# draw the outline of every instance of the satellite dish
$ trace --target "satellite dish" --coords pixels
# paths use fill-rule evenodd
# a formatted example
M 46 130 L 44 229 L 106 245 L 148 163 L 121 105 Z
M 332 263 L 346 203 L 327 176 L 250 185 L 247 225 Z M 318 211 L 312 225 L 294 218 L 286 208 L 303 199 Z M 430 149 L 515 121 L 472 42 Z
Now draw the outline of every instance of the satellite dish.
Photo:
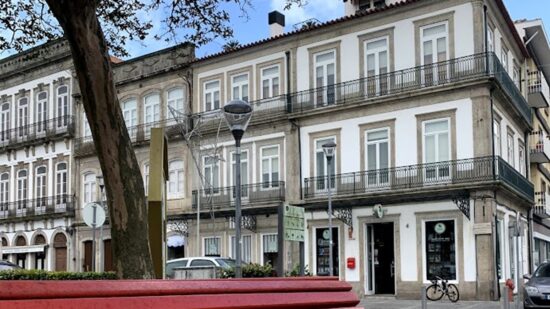
M 101 227 L 104 223 L 106 218 L 105 216 L 105 212 L 103 208 L 100 204 L 96 203 L 90 203 L 86 205 L 85 205 L 82 212 L 82 216 L 85 223 L 90 227 Z M 95 210 L 95 217 L 94 214 L 94 208 Z

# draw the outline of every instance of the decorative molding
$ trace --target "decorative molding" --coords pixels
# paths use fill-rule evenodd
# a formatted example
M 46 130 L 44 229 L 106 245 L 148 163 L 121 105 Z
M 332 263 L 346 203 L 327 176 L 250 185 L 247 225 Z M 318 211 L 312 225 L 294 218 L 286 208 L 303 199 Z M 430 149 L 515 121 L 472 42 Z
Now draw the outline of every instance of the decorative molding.
M 352 208 L 350 207 L 342 207 L 344 208 L 339 208 L 333 209 L 333 216 L 344 223 L 350 227 L 353 227 L 352 214 Z
M 168 223 L 168 229 L 177 233 L 183 236 L 188 237 L 189 233 L 188 228 L 188 220 L 184 219 L 179 219 L 177 220 L 169 220 Z
M 465 216 L 470 220 L 470 197 L 466 195 L 464 196 L 457 196 L 452 198 L 452 201 Z

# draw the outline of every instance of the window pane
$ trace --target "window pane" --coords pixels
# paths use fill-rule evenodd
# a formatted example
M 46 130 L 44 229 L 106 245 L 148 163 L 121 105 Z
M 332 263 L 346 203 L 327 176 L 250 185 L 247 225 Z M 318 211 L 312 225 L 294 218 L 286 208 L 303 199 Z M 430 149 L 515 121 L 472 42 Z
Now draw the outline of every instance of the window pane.
M 262 154 L 264 157 L 267 156 L 277 156 L 278 154 L 278 148 L 276 147 L 271 147 L 267 148 L 263 148 L 262 150 Z
M 426 123 L 425 128 L 425 132 L 428 133 L 432 133 L 436 132 L 447 131 L 448 129 L 448 121 L 446 120 L 440 120 L 442 121 L 438 121 Z
M 424 62 L 424 64 L 429 64 L 433 62 L 433 55 L 432 57 L 433 52 L 432 45 L 432 41 L 425 41 L 423 44 Z
M 438 161 L 445 161 L 450 160 L 449 141 L 449 137 L 447 133 L 443 133 L 445 134 L 440 134 L 438 135 L 439 139 L 438 141 L 439 155 Z
M 334 59 L 334 51 L 333 51 L 325 53 L 316 55 L 316 60 L 317 62 L 330 61 Z
M 233 79 L 233 83 L 237 83 L 246 82 L 248 79 L 248 74 L 240 74 L 242 75 L 234 76 Z
M 380 163 L 379 168 L 388 168 L 389 166 L 389 164 L 388 143 L 386 142 L 378 144 L 380 145 Z
M 317 176 L 324 176 L 325 174 L 325 157 L 323 152 L 317 152 Z
M 379 40 L 367 43 L 367 50 L 369 50 L 381 48 L 385 48 L 387 45 L 387 40 L 385 39 L 381 39 Z
M 205 88 L 208 90 L 212 89 L 216 89 L 219 88 L 219 81 L 212 81 L 214 82 L 210 82 L 205 84 Z
M 374 141 L 386 139 L 388 138 L 388 132 L 385 128 L 384 130 L 372 131 L 367 133 L 367 141 Z
M 423 34 L 424 36 L 428 36 L 440 34 L 444 34 L 446 31 L 446 25 L 444 24 L 442 24 L 437 26 L 426 28 L 423 29 Z
M 367 163 L 368 161 L 367 168 L 369 170 L 373 170 L 377 169 L 376 162 L 376 145 L 374 144 L 372 144 L 367 146 Z
M 456 268 L 455 245 L 454 220 L 445 220 L 441 221 L 425 222 L 426 234 L 425 244 L 426 246 L 426 276 L 428 280 L 434 280 L 436 275 L 449 280 L 456 280 Z
M 436 158 L 435 157 L 435 136 L 431 135 L 425 137 L 425 155 L 426 163 L 428 163 L 435 162 Z
M 279 68 L 277 67 L 279 66 L 274 66 L 269 68 L 263 69 L 262 74 L 263 76 L 274 75 L 278 75 Z

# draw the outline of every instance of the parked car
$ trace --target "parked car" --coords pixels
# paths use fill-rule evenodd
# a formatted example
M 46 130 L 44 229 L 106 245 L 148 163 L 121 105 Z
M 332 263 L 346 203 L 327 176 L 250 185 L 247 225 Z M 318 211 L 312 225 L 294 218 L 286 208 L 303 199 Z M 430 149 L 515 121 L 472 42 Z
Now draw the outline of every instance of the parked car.
M 204 267 L 212 267 L 231 268 L 235 266 L 235 262 L 233 259 L 220 257 L 190 257 L 184 258 L 175 259 L 167 261 L 166 266 L 166 279 L 173 279 L 175 274 L 175 268 L 181 268 Z
M 524 308 L 550 308 L 550 263 L 541 263 L 535 271 L 532 276 L 526 275 L 523 277 L 529 281 L 524 285 Z
M 2 260 L 0 262 L 0 271 L 7 270 L 22 269 L 20 266 L 8 261 Z

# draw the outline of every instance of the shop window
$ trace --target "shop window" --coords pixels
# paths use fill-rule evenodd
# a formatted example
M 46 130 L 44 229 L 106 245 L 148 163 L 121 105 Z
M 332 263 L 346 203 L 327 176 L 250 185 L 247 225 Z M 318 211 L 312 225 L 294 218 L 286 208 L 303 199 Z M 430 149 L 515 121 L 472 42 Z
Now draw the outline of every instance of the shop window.
M 455 229 L 455 224 L 454 220 L 442 220 L 440 221 L 431 221 L 425 223 L 426 266 L 426 278 L 429 280 L 433 280 L 437 276 L 450 280 L 457 280 L 456 269 L 456 252 Z
M 262 238 L 263 246 L 263 263 L 264 265 L 269 264 L 275 267 L 277 265 L 278 257 L 278 253 L 277 234 L 269 234 L 267 235 L 263 235 L 263 240 Z
M 320 276 L 330 276 L 329 269 L 329 260 L 330 249 L 329 242 L 330 236 L 328 228 L 320 228 L 316 230 L 315 234 L 316 252 L 316 274 Z M 333 276 L 339 276 L 339 266 L 338 250 L 339 246 L 338 239 L 338 228 L 334 227 L 332 228 L 333 254 Z

